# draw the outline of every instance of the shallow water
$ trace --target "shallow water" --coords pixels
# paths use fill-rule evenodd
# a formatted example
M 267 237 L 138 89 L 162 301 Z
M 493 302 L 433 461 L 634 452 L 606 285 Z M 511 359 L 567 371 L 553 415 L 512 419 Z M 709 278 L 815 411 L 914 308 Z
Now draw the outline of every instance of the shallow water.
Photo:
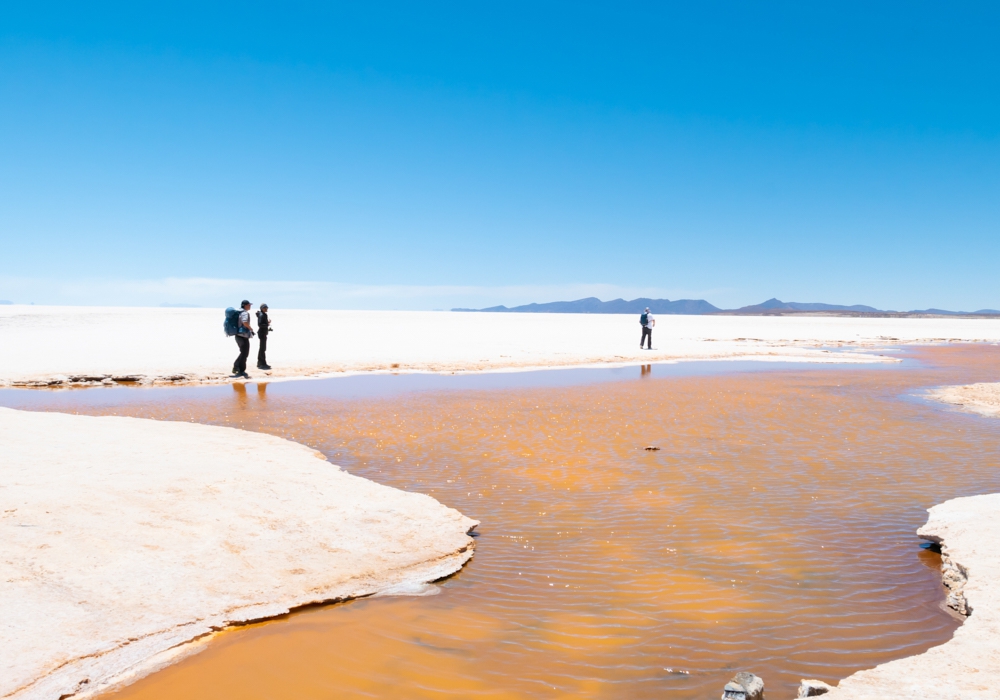
M 714 698 L 736 670 L 753 670 L 765 679 L 770 698 L 792 697 L 800 677 L 836 680 L 857 670 L 946 642 L 958 623 L 941 609 L 940 560 L 914 535 L 930 506 L 955 496 L 1000 491 L 1000 422 L 957 412 L 916 397 L 928 385 L 996 379 L 1000 371 L 999 348 L 966 346 L 921 350 L 915 369 L 801 369 L 668 377 L 637 367 L 612 381 L 567 386 L 445 387 L 338 398 L 319 383 L 276 384 L 190 389 L 0 393 L 3 405 L 215 423 L 286 436 L 321 450 L 352 473 L 431 495 L 481 522 L 475 558 L 461 573 L 437 585 L 437 596 L 380 598 L 310 609 L 274 621 L 223 633 L 201 653 L 110 695 L 113 700 L 360 697 L 607 698 Z

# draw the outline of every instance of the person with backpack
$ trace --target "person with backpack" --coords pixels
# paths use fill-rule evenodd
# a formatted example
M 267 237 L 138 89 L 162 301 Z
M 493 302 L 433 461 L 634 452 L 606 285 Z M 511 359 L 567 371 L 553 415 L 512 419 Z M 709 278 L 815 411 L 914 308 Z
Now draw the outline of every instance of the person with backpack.
M 235 362 L 233 368 L 233 374 L 245 378 L 250 378 L 246 371 L 246 363 L 250 349 L 249 339 L 254 336 L 254 332 L 250 324 L 250 318 L 249 311 L 251 304 L 247 299 L 241 302 L 241 310 L 238 317 L 235 337 L 240 353 Z
M 652 330 L 655 325 L 655 320 L 650 312 L 649 307 L 646 307 L 644 313 L 641 314 L 640 319 L 640 323 L 642 327 L 642 335 L 640 341 L 640 349 L 643 349 L 643 344 L 648 340 L 647 349 L 652 349 Z
M 266 360 L 266 353 L 267 339 L 268 335 L 271 331 L 268 313 L 268 304 L 261 304 L 260 309 L 256 314 L 258 325 L 259 347 L 257 362 L 257 368 L 263 370 L 269 370 L 271 369 Z

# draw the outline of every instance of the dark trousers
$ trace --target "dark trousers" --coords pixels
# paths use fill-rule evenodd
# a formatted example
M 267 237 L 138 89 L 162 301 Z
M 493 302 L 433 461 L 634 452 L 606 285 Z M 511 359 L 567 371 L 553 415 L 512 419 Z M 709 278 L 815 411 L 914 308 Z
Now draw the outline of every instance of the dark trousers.
M 265 366 L 268 364 L 266 360 L 267 333 L 258 333 L 259 341 L 259 349 L 257 357 L 257 363 L 258 367 Z
M 648 349 L 651 349 L 652 339 L 652 328 L 647 326 L 643 326 L 642 330 L 642 334 L 640 342 L 640 348 L 642 348 L 644 343 L 648 337 Z
M 249 339 L 240 335 L 235 336 L 236 342 L 240 349 L 240 353 L 234 364 L 233 369 L 234 374 L 244 373 L 246 370 L 246 364 L 250 349 Z

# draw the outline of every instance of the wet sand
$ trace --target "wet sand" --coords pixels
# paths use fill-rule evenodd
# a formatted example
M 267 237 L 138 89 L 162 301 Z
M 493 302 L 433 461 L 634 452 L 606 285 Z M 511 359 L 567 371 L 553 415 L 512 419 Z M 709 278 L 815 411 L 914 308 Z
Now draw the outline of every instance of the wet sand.
M 69 401 L 85 412 L 179 419 L 242 427 L 300 440 L 352 472 L 396 487 L 428 493 L 482 522 L 475 560 L 430 597 L 369 599 L 296 613 L 285 619 L 224 633 L 201 653 L 114 694 L 115 700 L 171 698 L 483 697 L 702 698 L 717 695 L 736 669 L 762 674 L 770 697 L 793 697 L 799 678 L 814 677 L 833 682 L 863 668 L 921 652 L 949 639 L 959 622 L 943 610 L 940 560 L 914 533 L 926 520 L 926 508 L 953 497 L 999 491 L 1000 422 L 965 414 L 920 398 L 928 386 L 993 380 L 1000 372 L 1000 351 L 992 347 L 942 347 L 918 351 L 922 366 L 909 369 L 818 369 L 657 378 L 657 367 L 628 379 L 584 386 L 414 392 L 341 400 L 289 385 L 208 388 L 202 399 L 185 389 L 43 393 L 3 392 L 0 402 L 65 409 Z

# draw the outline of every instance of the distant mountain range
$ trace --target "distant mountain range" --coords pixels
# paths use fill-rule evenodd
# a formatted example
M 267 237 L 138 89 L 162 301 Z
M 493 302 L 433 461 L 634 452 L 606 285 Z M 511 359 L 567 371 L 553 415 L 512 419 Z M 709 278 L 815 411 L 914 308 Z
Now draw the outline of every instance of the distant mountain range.
M 972 312 L 952 311 L 937 309 L 916 310 L 907 312 L 887 311 L 864 305 L 841 305 L 817 303 L 784 302 L 773 298 L 759 304 L 742 307 L 738 309 L 723 310 L 704 300 L 677 300 L 640 298 L 632 300 L 617 299 L 605 302 L 594 297 L 584 299 L 539 304 L 535 303 L 514 307 L 498 306 L 481 309 L 456 308 L 451 310 L 458 312 L 566 313 L 617 314 L 641 314 L 647 306 L 653 314 L 672 315 L 730 314 L 737 315 L 781 315 L 801 313 L 840 315 L 912 316 L 925 315 L 965 316 L 1000 315 L 1000 310 L 984 309 Z
M 603 314 L 625 314 L 642 313 L 647 306 L 655 314 L 667 314 L 696 315 L 717 312 L 721 310 L 704 300 L 676 300 L 639 298 L 629 301 L 618 299 L 605 302 L 595 297 L 583 299 L 539 304 L 535 303 L 511 308 L 504 306 L 498 306 L 482 309 L 451 309 L 455 311 L 510 312 L 521 313 L 580 313 Z
M 760 304 L 743 307 L 732 311 L 736 313 L 754 314 L 781 311 L 816 312 L 829 312 L 840 311 L 870 313 L 880 313 L 878 309 L 864 305 L 853 305 L 849 306 L 818 303 L 783 302 L 774 297 Z
M 972 312 L 958 311 L 951 311 L 938 309 L 914 310 L 902 312 L 890 310 L 882 310 L 866 305 L 837 305 L 816 303 L 782 302 L 774 297 L 760 304 L 720 312 L 728 314 L 755 315 L 780 315 L 784 313 L 801 313 L 805 312 L 822 313 L 829 313 L 841 315 L 849 314 L 889 316 L 932 315 L 962 316 L 975 315 L 1000 315 L 1000 311 L 991 309 L 984 309 Z
M 1000 310 L 988 309 L 984 309 L 972 312 L 957 311 L 952 311 L 937 309 L 929 309 L 925 310 L 922 310 L 907 312 L 913 314 L 942 315 L 956 315 L 960 316 L 965 315 L 1000 315 Z

